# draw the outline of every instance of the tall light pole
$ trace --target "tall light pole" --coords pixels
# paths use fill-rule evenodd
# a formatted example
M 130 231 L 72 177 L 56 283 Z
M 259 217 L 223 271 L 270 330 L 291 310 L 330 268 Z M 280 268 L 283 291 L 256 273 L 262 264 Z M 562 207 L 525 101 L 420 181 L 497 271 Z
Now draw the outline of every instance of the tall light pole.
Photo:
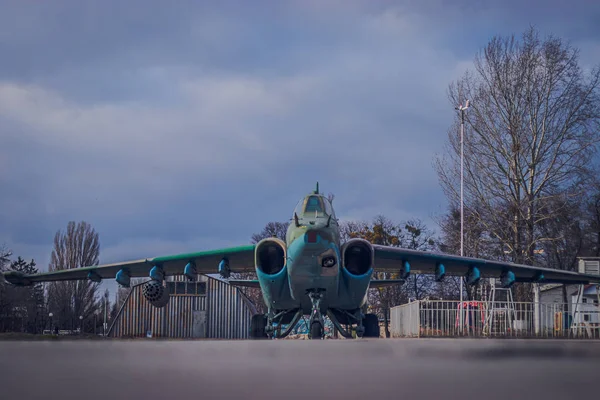
M 461 123 L 460 135 L 461 135 L 460 141 L 461 145 L 461 166 L 460 189 L 460 214 L 461 218 L 460 229 L 460 257 L 464 256 L 464 245 L 463 241 L 464 233 L 464 224 L 463 191 L 464 169 L 463 165 L 464 163 L 464 118 L 465 112 L 469 107 L 469 100 L 466 101 L 464 105 L 460 104 L 454 109 L 460 111 Z M 461 307 L 460 318 L 460 324 L 461 330 L 464 328 L 462 307 L 463 305 L 463 277 L 461 277 L 460 282 L 460 303 Z
M 103 332 L 104 336 L 106 336 L 107 326 L 107 309 L 108 293 L 105 293 L 104 300 L 104 315 Z

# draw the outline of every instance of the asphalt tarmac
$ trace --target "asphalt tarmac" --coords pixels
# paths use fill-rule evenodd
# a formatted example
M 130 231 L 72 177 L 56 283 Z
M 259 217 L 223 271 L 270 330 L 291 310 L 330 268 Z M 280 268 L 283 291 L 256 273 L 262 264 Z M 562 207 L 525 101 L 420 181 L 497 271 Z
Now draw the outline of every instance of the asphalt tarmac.
M 428 339 L 366 339 L 362 340 L 197 341 L 162 341 L 156 340 L 108 341 L 0 341 L 0 398 L 4 400 L 39 399 L 104 399 L 361 399 L 365 400 L 390 399 L 576 399 L 578 395 L 597 397 L 600 392 L 600 342 L 591 341 Z

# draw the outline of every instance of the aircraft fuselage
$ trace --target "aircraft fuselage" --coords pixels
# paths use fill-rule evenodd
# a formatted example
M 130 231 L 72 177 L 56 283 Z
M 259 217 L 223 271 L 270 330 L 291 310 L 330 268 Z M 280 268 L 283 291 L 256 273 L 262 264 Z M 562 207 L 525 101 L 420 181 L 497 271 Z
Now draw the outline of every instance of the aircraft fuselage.
M 316 192 L 305 197 L 297 206 L 287 231 L 285 243 L 281 242 L 285 247 L 285 262 L 282 269 L 273 274 L 266 274 L 257 266 L 257 272 L 261 285 L 265 303 L 274 310 L 302 309 L 304 314 L 311 314 L 312 303 L 308 293 L 317 290 L 323 293 L 320 308 L 323 313 L 330 308 L 346 310 L 357 310 L 365 304 L 367 291 L 372 272 L 370 267 L 360 275 L 352 274 L 342 265 L 343 261 L 339 225 L 328 199 Z M 274 243 L 278 240 L 274 238 L 269 240 Z M 259 258 L 256 264 L 260 264 Z
M 323 312 L 331 306 L 335 306 L 339 288 L 340 257 L 339 230 L 337 223 L 330 222 L 330 226 L 326 227 L 327 221 L 322 218 L 308 218 L 304 217 L 300 227 L 296 227 L 294 221 L 290 224 L 286 240 L 287 250 L 287 258 L 288 280 L 292 299 L 300 304 L 305 313 L 310 313 L 312 305 L 310 299 L 307 294 L 309 290 L 318 289 L 324 290 L 324 295 L 321 306 Z

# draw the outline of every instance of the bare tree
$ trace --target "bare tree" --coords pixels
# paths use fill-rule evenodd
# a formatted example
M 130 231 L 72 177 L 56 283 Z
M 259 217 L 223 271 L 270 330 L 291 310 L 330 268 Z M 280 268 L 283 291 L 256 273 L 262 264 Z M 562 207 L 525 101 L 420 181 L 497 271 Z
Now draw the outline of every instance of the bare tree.
M 432 231 L 426 227 L 424 223 L 418 219 L 412 219 L 404 222 L 404 228 L 400 233 L 400 246 L 404 248 L 423 251 L 431 251 L 436 249 L 437 245 L 434 239 Z M 438 291 L 437 285 L 434 280 L 434 277 L 430 275 L 412 274 L 409 279 L 410 291 L 409 289 L 410 296 L 416 299 L 421 299 L 426 296 L 431 295 Z
M 256 244 L 261 240 L 266 238 L 273 237 L 279 238 L 285 242 L 286 238 L 286 234 L 289 223 L 285 222 L 268 222 L 265 226 L 261 232 L 253 234 L 251 238 L 251 243 Z
M 12 254 L 11 250 L 7 249 L 5 245 L 0 246 L 0 270 L 4 272 L 6 265 L 10 264 L 10 258 Z
M 502 253 L 507 252 L 514 263 L 536 263 L 535 251 L 544 242 L 553 239 L 544 236 L 539 225 L 581 193 L 582 175 L 585 171 L 599 141 L 600 113 L 599 91 L 600 69 L 596 68 L 585 77 L 578 63 L 578 51 L 558 38 L 550 36 L 541 41 L 535 29 L 531 28 L 524 33 L 520 42 L 514 37 L 495 37 L 475 58 L 474 71 L 468 71 L 460 80 L 449 87 L 449 97 L 452 104 L 457 105 L 467 99 L 471 99 L 471 106 L 466 115 L 465 155 L 465 206 L 485 229 L 488 235 L 498 241 Z M 435 161 L 441 184 L 454 208 L 458 205 L 460 138 L 458 134 L 459 115 L 449 133 L 449 143 L 444 157 Z M 549 202 L 555 204 L 550 215 L 546 206 Z
M 585 193 L 585 195 L 581 200 L 582 206 L 581 211 L 583 215 L 584 227 L 584 242 L 582 252 L 582 256 L 587 256 L 600 257 L 600 177 L 597 176 L 597 173 L 592 172 L 586 180 L 588 189 Z M 596 167 L 595 172 L 600 168 Z
M 12 304 L 10 300 L 9 289 L 9 284 L 2 278 L 0 281 L 0 332 L 5 331 L 8 327 L 8 322 L 12 315 Z M 10 262 L 10 258 L 13 253 L 3 245 L 0 248 L 0 272 L 3 272 L 7 270 L 7 267 Z
M 68 224 L 65 234 L 58 230 L 55 236 L 49 271 L 56 271 L 98 265 L 99 259 L 99 240 L 97 232 L 87 223 L 83 221 L 77 224 L 71 220 Z M 80 315 L 85 319 L 91 316 L 98 307 L 97 294 L 99 284 L 86 280 L 58 282 L 49 283 L 48 288 L 49 308 L 57 318 L 58 326 L 64 329 L 75 329 Z
M 479 214 L 468 209 L 465 209 L 464 224 L 464 237 L 463 244 L 464 250 L 463 254 L 467 257 L 501 260 L 509 261 L 507 255 L 502 252 L 502 246 L 496 237 L 489 234 L 485 227 L 477 217 Z M 438 219 L 442 237 L 439 240 L 439 248 L 442 252 L 450 254 L 460 254 L 460 208 L 451 204 L 447 213 Z M 467 284 L 466 278 L 455 276 L 447 276 L 442 284 L 438 286 L 438 297 L 445 299 L 453 299 L 458 300 L 460 297 L 460 280 L 463 279 L 465 293 L 467 300 L 473 300 L 477 299 L 477 287 L 472 287 Z M 484 281 L 479 284 L 489 286 L 489 282 Z
M 369 223 L 365 221 L 341 221 L 339 225 L 340 235 L 340 240 L 341 244 L 343 244 L 350 239 L 357 237 L 362 237 L 362 232 L 366 232 L 369 228 Z

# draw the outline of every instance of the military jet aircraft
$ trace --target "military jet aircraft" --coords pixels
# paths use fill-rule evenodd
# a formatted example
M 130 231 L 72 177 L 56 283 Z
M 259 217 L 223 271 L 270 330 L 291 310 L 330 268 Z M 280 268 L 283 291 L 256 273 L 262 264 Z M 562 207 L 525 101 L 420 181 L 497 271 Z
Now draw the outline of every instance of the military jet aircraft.
M 600 276 L 429 252 L 377 245 L 356 237 L 341 244 L 339 226 L 331 202 L 319 192 L 318 183 L 316 189 L 301 199 L 295 208 L 284 241 L 274 237 L 261 240 L 258 244 L 94 266 L 29 275 L 13 271 L 4 273 L 5 280 L 16 285 L 31 285 L 37 282 L 77 280 L 88 279 L 95 282 L 113 278 L 122 286 L 129 287 L 131 277 L 150 277 L 143 287 L 144 297 L 155 307 L 163 307 L 169 302 L 169 294 L 163 283 L 166 276 L 184 275 L 191 280 L 196 280 L 199 274 L 219 273 L 223 278 L 230 278 L 232 272 L 256 272 L 257 280 L 229 280 L 230 284 L 238 286 L 260 287 L 268 313 L 253 315 L 249 333 L 252 338 L 281 338 L 289 335 L 300 318 L 309 314 L 309 337 L 314 340 L 324 338 L 324 315 L 328 316 L 343 337 L 379 337 L 378 317 L 373 314 L 364 314 L 368 289 L 405 283 L 410 273 L 433 274 L 437 281 L 442 281 L 446 275 L 461 275 L 466 277 L 467 284 L 476 285 L 482 277 L 499 278 L 503 287 L 509 287 L 516 282 L 534 282 L 579 284 L 600 283 Z M 399 280 L 373 280 L 373 274 L 376 270 L 397 273 Z

